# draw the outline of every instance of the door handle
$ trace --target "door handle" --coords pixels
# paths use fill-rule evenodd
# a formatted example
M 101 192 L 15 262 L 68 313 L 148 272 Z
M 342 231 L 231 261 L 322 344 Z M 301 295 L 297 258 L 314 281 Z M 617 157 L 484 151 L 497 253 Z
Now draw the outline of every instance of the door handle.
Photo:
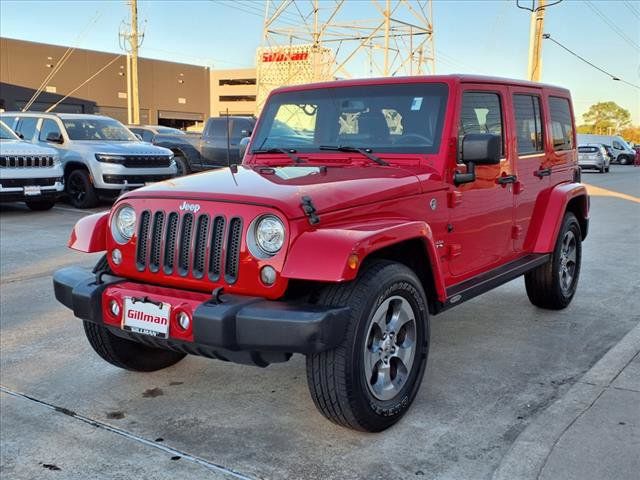
M 535 174 L 534 175 L 540 178 L 544 177 L 545 176 L 550 176 L 552 172 L 551 168 L 547 168 L 543 169 L 542 168 L 533 173 Z
M 518 180 L 516 175 L 508 175 L 506 176 L 502 176 L 497 179 L 497 183 L 503 185 L 505 185 L 510 183 L 514 183 Z

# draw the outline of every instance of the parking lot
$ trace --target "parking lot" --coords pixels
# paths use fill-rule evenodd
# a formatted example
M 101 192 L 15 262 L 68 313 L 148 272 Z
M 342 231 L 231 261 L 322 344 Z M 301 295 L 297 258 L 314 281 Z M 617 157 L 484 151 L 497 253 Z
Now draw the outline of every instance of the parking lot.
M 317 412 L 307 391 L 304 358 L 296 355 L 290 362 L 262 369 L 191 357 L 166 370 L 148 374 L 125 372 L 103 362 L 85 341 L 81 322 L 54 300 L 51 273 L 62 266 L 77 264 L 91 266 L 99 257 L 73 252 L 65 247 L 72 225 L 86 213 L 61 203 L 49 212 L 31 212 L 21 204 L 6 204 L 0 213 L 0 275 L 2 443 L 2 475 L 6 478 L 143 478 L 396 479 L 412 478 L 465 479 L 489 478 L 521 431 L 640 321 L 640 203 L 640 168 L 613 165 L 609 174 L 585 173 L 582 181 L 597 188 L 592 190 L 590 232 L 583 251 L 583 264 L 577 296 L 569 308 L 558 313 L 534 308 L 527 299 L 521 278 L 432 319 L 432 343 L 425 381 L 411 410 L 398 425 L 380 434 L 360 434 L 331 424 Z

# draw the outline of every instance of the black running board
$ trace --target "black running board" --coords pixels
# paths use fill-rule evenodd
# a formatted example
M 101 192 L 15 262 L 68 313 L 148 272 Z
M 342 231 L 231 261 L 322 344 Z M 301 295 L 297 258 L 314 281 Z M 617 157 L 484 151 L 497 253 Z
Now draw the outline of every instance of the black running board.
M 473 278 L 452 286 L 447 289 L 447 298 L 446 302 L 437 304 L 436 313 L 439 313 L 466 301 L 504 284 L 547 262 L 550 258 L 550 254 L 531 254 Z

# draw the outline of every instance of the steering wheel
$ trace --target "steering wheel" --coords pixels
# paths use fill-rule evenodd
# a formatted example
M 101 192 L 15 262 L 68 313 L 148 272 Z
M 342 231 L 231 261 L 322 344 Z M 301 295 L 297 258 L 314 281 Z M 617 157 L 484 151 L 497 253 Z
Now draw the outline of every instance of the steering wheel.
M 408 133 L 398 137 L 394 144 L 399 145 L 405 145 L 426 144 L 430 144 L 431 140 L 423 135 L 412 133 Z

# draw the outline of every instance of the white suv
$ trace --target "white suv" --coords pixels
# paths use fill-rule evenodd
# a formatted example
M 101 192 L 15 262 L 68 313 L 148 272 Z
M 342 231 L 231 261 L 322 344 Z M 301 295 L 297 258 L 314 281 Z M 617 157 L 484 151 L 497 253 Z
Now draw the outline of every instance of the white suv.
M 79 114 L 24 112 L 8 112 L 0 115 L 0 119 L 13 129 L 27 141 L 37 144 L 53 147 L 58 151 L 64 171 L 66 192 L 72 205 L 78 208 L 89 208 L 96 205 L 99 197 L 116 198 L 122 191 L 175 177 L 176 169 L 171 150 L 143 142 L 118 121 L 106 116 Z
M 53 207 L 58 197 L 63 191 L 63 172 L 57 152 L 53 149 L 30 144 L 22 140 L 0 120 L 0 201 L 24 201 L 31 210 L 48 210 Z

